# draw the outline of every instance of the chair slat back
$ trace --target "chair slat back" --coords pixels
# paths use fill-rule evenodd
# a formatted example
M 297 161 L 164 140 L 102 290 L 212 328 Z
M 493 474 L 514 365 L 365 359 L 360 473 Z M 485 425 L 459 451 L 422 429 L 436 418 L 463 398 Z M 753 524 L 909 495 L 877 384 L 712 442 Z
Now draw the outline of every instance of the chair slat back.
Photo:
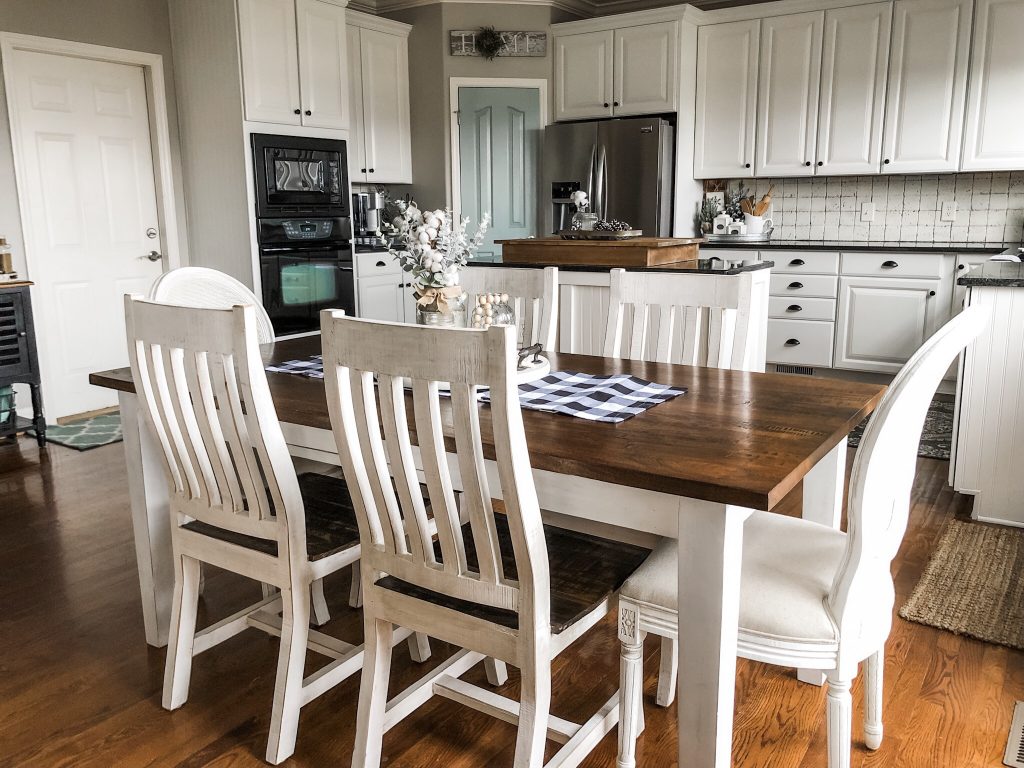
M 548 351 L 554 350 L 558 319 L 558 271 L 554 266 L 541 269 L 524 268 L 468 266 L 461 270 L 460 283 L 468 295 L 468 306 L 471 313 L 477 296 L 489 293 L 508 293 L 516 319 L 517 339 L 520 348 L 539 343 Z
M 894 599 L 890 565 L 899 548 L 908 523 L 912 487 L 916 472 L 918 445 L 932 397 L 950 365 L 965 347 L 981 333 L 988 321 L 987 310 L 972 306 L 947 323 L 922 345 L 896 376 L 867 425 L 851 473 L 848 509 L 848 540 L 845 558 L 831 589 L 829 603 L 840 624 L 842 636 L 856 637 L 866 611 L 885 598 Z
M 757 344 L 751 332 L 752 283 L 747 274 L 726 276 L 647 272 L 631 272 L 614 268 L 610 273 L 610 298 L 603 353 L 607 358 L 625 355 L 628 359 L 749 370 L 763 370 L 763 360 L 754 360 Z M 632 310 L 631 333 L 623 349 L 623 335 L 628 310 Z
M 181 267 L 164 273 L 155 280 L 147 296 L 151 300 L 183 306 L 206 308 L 229 309 L 236 305 L 254 305 L 258 343 L 263 344 L 274 342 L 274 330 L 268 314 L 254 293 L 238 280 L 220 271 L 203 267 Z
M 486 330 L 442 329 L 348 318 L 339 312 L 326 311 L 321 314 L 325 377 L 331 418 L 339 452 L 359 522 L 364 566 L 431 590 L 482 605 L 520 611 L 520 617 L 547 617 L 548 565 L 540 514 L 527 451 L 515 377 L 517 341 L 512 326 L 492 327 Z M 519 581 L 513 581 L 503 572 L 489 477 L 485 469 L 481 432 L 481 409 L 477 400 L 478 387 L 490 387 L 491 405 L 489 412 L 501 490 L 511 534 Z M 433 520 L 427 516 L 418 470 L 422 470 Z M 460 513 L 466 518 L 471 536 L 465 536 Z M 461 490 L 461 510 L 456 503 L 455 488 Z M 434 546 L 432 521 L 436 528 L 438 556 Z
M 162 304 L 131 296 L 124 297 L 129 354 L 139 405 L 161 449 L 177 525 L 195 519 L 233 532 L 277 541 L 305 554 L 304 511 L 296 477 L 273 404 L 257 344 L 255 310 L 251 305 L 222 309 L 205 309 Z

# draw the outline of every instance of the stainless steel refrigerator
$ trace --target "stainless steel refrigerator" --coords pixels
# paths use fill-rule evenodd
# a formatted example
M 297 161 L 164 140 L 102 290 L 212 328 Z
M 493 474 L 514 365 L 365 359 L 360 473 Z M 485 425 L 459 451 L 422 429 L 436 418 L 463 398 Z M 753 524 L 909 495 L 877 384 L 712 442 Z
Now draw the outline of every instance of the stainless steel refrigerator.
M 672 205 L 674 154 L 674 127 L 662 117 L 613 119 L 574 123 L 559 123 L 545 127 L 543 160 L 544 234 L 551 234 L 569 228 L 575 208 L 568 199 L 574 190 L 586 191 L 591 201 L 590 210 L 603 219 L 625 221 L 648 236 L 670 236 L 672 229 Z

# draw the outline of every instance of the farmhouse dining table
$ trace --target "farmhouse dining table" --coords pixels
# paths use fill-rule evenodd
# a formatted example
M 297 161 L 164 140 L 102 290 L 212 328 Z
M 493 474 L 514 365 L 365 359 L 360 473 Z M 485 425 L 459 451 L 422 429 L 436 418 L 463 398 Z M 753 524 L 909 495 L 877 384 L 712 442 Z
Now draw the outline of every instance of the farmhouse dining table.
M 688 768 L 723 768 L 731 763 L 735 670 L 744 521 L 756 510 L 771 510 L 802 481 L 805 518 L 839 528 L 844 490 L 847 434 L 879 404 L 883 386 L 793 375 L 757 373 L 550 353 L 552 370 L 631 375 L 651 381 L 687 388 L 687 393 L 616 425 L 545 412 L 524 411 L 523 420 L 541 508 L 590 524 L 608 524 L 629 531 L 678 539 L 680 661 L 678 679 L 679 765 Z M 173 580 L 167 488 L 157 446 L 141 420 L 129 368 L 91 374 L 91 384 L 118 390 L 124 429 L 132 516 L 147 641 L 157 647 L 167 643 Z M 292 455 L 338 464 L 322 380 L 283 373 L 267 375 L 278 416 Z M 263 357 L 268 364 L 306 358 L 321 351 L 318 335 L 266 344 Z M 494 464 L 489 406 L 481 405 L 480 421 L 485 457 Z M 800 679 L 821 684 L 821 673 L 805 673 Z

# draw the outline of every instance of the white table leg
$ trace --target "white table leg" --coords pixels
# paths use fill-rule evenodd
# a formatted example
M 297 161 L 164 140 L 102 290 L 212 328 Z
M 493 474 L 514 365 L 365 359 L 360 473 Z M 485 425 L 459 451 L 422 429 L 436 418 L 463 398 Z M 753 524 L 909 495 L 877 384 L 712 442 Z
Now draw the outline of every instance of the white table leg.
M 843 504 L 846 469 L 847 441 L 844 439 L 807 473 L 803 481 L 803 518 L 837 529 L 840 528 Z M 797 676 L 801 682 L 823 687 L 826 675 L 818 669 L 798 669 Z
M 733 715 L 743 532 L 743 524 L 752 511 L 743 508 L 682 499 L 680 503 L 678 549 L 679 615 L 686 618 L 679 622 L 680 657 L 678 682 L 679 766 L 690 768 L 728 768 L 731 764 Z
M 118 393 L 128 471 L 128 484 L 146 638 L 148 644 L 159 648 L 167 645 L 173 592 L 174 578 L 167 486 L 159 449 L 139 415 L 137 396 L 129 393 Z

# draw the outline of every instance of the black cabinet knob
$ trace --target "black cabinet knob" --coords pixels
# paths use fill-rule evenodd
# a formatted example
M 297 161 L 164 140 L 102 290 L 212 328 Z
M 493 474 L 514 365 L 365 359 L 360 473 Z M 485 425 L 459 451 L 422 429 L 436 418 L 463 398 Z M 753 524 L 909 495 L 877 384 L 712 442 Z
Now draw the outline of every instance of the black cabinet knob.
M 304 114 L 307 116 L 311 116 L 312 113 L 311 110 L 306 109 Z
M 887 165 L 890 164 L 890 160 L 888 159 L 884 159 L 882 163 Z
M 806 166 L 804 167 L 809 167 L 813 164 L 809 161 L 805 161 L 804 165 Z
M 818 161 L 816 165 L 820 167 L 824 165 L 823 161 Z
M 790 261 L 789 264 L 792 266 L 803 266 L 805 265 L 805 261 L 801 259 L 797 258 Z
M 931 291 L 929 291 L 928 295 L 931 297 L 935 296 L 936 294 L 937 293 L 933 290 Z
M 795 305 L 795 304 L 787 307 L 787 312 L 798 312 L 802 311 L 802 307 L 799 305 Z
M 793 338 L 789 339 L 785 342 L 785 346 L 791 346 L 789 347 L 801 345 L 800 344 L 801 342 L 797 339 L 791 339 Z
M 896 268 L 900 265 L 896 261 L 890 260 L 886 260 L 888 261 L 883 262 L 881 266 L 888 269 Z
M 376 171 L 372 168 L 370 168 L 369 171 L 371 174 L 375 172 Z
M 607 102 L 604 102 L 603 104 L 604 108 L 607 108 L 611 105 Z
M 790 289 L 801 289 L 804 287 L 802 283 L 798 282 L 793 282 L 788 285 L 789 290 Z
M 293 110 L 294 112 L 294 114 L 299 115 L 301 114 L 301 110 L 297 108 Z
M 744 167 L 748 169 L 751 168 L 751 164 L 749 163 L 745 163 Z
M 961 270 L 965 269 L 966 265 L 964 264 L 959 264 L 957 267 L 958 270 Z
M 365 168 L 361 168 L 359 172 L 365 174 L 367 171 L 367 169 Z
M 617 107 L 620 106 L 620 102 L 618 101 L 614 101 L 613 104 L 613 106 Z

